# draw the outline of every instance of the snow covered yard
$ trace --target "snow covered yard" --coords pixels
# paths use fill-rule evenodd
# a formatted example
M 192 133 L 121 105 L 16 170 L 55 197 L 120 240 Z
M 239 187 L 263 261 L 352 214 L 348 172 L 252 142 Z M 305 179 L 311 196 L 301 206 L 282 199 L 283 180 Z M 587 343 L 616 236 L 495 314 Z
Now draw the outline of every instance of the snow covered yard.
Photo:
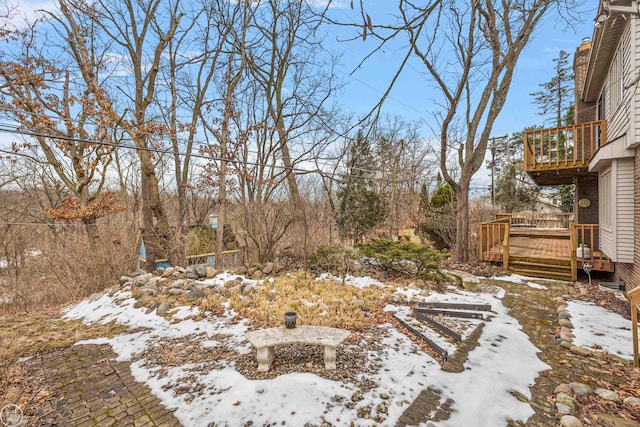
M 530 388 L 541 371 L 550 368 L 537 357 L 538 350 L 501 302 L 505 292 L 499 287 L 483 286 L 482 292 L 472 293 L 449 287 L 448 293 L 426 293 L 410 288 L 397 288 L 391 298 L 427 302 L 490 304 L 492 312 L 484 327 L 477 347 L 469 353 L 464 372 L 456 374 L 442 371 L 438 362 L 390 322 L 375 322 L 363 331 L 353 332 L 351 339 L 338 348 L 338 370 L 329 372 L 323 369 L 319 350 L 302 346 L 277 351 L 273 369 L 264 376 L 256 371 L 255 352 L 243 336 L 253 327 L 225 301 L 223 313 L 213 314 L 194 307 L 177 307 L 164 317 L 143 308 L 134 308 L 135 300 L 129 291 L 121 291 L 84 301 L 66 311 L 65 319 L 81 319 L 87 323 L 118 323 L 132 328 L 129 333 L 77 343 L 109 343 L 121 360 L 131 362 L 131 369 L 136 380 L 146 383 L 167 408 L 175 410 L 175 415 L 185 426 L 206 426 L 211 423 L 232 426 L 250 423 L 254 425 L 320 425 L 325 421 L 335 425 L 395 425 L 400 416 L 420 393 L 427 388 L 439 391 L 441 404 L 450 399 L 453 412 L 447 420 L 433 425 L 474 425 L 479 412 L 483 414 L 483 425 L 505 425 L 508 419 L 524 421 L 534 413 L 530 405 L 517 399 L 516 394 L 530 398 Z M 347 278 L 339 286 L 363 288 L 384 285 L 374 280 Z M 476 318 L 467 322 L 458 320 L 452 324 L 464 335 L 480 323 Z M 524 285 L 531 286 L 528 278 L 518 279 Z M 445 343 L 451 351 L 456 351 L 453 344 Z
M 574 338 L 573 343 L 578 346 L 588 348 L 595 351 L 605 351 L 631 361 L 633 360 L 632 334 L 632 325 L 630 320 L 590 302 L 573 300 L 567 302 L 567 309 L 571 316 Z

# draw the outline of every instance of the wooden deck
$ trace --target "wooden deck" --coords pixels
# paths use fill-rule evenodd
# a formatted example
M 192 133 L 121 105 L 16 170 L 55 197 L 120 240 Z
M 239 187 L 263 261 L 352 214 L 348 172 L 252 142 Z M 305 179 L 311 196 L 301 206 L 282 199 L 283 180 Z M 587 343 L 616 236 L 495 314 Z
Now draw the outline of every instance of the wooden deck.
M 576 280 L 578 271 L 584 264 L 589 263 L 593 270 L 613 272 L 614 264 L 600 249 L 598 243 L 598 224 L 574 224 L 573 214 L 559 213 L 514 213 L 512 214 L 497 214 L 494 221 L 480 224 L 479 233 L 480 260 L 498 262 L 511 271 L 524 275 L 564 280 Z M 580 258 L 576 255 L 584 253 L 577 248 L 587 247 L 585 253 L 588 258 Z
M 569 239 L 562 239 L 555 237 L 546 238 L 542 237 L 517 237 L 512 230 L 509 242 L 509 256 L 525 259 L 543 259 L 548 260 L 553 259 L 571 261 L 571 247 Z M 499 244 L 485 252 L 485 258 L 490 258 L 490 255 L 502 257 L 504 249 L 502 244 Z M 568 230 L 565 235 L 568 237 Z

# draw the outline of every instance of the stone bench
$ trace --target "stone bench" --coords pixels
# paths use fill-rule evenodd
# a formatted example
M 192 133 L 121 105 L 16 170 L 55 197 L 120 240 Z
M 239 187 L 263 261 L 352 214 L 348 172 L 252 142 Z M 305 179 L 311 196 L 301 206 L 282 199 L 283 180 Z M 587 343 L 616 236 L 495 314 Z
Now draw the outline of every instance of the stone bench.
M 324 346 L 324 358 L 325 368 L 329 370 L 336 370 L 336 347 L 341 343 L 350 335 L 349 331 L 337 328 L 314 326 L 298 326 L 291 329 L 283 327 L 266 329 L 248 332 L 246 336 L 248 340 L 257 350 L 258 370 L 264 372 L 269 370 L 274 357 L 274 346 L 288 344 L 301 344 L 320 345 Z

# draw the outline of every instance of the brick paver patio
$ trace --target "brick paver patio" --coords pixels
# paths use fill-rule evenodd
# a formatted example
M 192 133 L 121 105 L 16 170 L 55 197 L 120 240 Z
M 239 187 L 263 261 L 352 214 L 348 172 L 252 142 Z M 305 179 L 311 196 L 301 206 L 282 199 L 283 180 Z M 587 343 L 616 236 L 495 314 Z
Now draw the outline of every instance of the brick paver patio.
M 49 383 L 50 387 L 63 398 L 58 404 L 58 409 L 62 414 L 65 426 L 97 426 L 101 427 L 112 426 L 181 426 L 172 412 L 168 411 L 152 393 L 147 386 L 134 380 L 128 363 L 115 361 L 116 356 L 109 345 L 75 345 L 64 349 L 39 355 L 28 361 L 27 370 L 35 373 Z

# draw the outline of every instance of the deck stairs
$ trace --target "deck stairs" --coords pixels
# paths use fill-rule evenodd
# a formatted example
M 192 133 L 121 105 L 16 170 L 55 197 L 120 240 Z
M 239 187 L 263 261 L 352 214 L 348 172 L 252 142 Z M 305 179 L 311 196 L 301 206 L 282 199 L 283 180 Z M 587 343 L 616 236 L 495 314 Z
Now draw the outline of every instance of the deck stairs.
M 586 263 L 590 263 L 593 271 L 614 271 L 614 263 L 603 254 L 598 245 L 598 224 L 574 224 L 573 214 L 557 213 L 548 214 L 538 213 L 518 213 L 516 214 L 498 214 L 494 221 L 481 223 L 479 229 L 480 260 L 502 263 L 505 268 L 515 273 L 528 276 L 570 281 L 576 280 L 578 271 Z M 583 254 L 589 258 L 579 258 Z
M 527 276 L 570 281 L 572 280 L 572 269 L 570 256 L 565 259 L 545 255 L 539 248 L 566 248 L 566 253 L 570 253 L 570 238 L 569 234 L 546 235 L 538 233 L 535 229 L 524 230 L 512 229 L 510 235 L 510 247 L 517 247 L 522 248 L 515 254 L 510 250 L 508 265 L 508 270 L 516 274 Z

